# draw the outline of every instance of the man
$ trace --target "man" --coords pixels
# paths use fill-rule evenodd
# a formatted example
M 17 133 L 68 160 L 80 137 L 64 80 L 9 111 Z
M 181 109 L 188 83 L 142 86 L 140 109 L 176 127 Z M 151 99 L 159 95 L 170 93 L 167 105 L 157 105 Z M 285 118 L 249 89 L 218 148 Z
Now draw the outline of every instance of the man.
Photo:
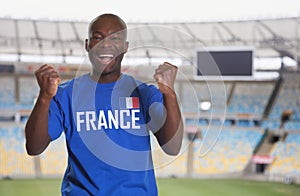
M 62 184 L 62 195 L 157 195 L 157 190 L 152 162 L 149 134 L 149 130 L 153 132 L 163 150 L 170 155 L 177 155 L 180 151 L 183 132 L 181 116 L 174 89 L 174 82 L 178 68 L 168 63 L 164 63 L 155 70 L 154 77 L 158 85 L 158 90 L 155 86 L 144 84 L 121 72 L 121 62 L 128 48 L 126 25 L 122 19 L 112 14 L 103 14 L 94 19 L 89 25 L 89 37 L 86 41 L 86 47 L 92 66 L 91 73 L 80 76 L 72 80 L 59 85 L 61 80 L 59 75 L 53 67 L 48 65 L 41 66 L 35 73 L 40 89 L 39 96 L 25 128 L 26 140 L 26 148 L 29 155 L 38 155 L 46 149 L 50 142 L 56 139 L 64 132 L 68 151 L 68 164 Z

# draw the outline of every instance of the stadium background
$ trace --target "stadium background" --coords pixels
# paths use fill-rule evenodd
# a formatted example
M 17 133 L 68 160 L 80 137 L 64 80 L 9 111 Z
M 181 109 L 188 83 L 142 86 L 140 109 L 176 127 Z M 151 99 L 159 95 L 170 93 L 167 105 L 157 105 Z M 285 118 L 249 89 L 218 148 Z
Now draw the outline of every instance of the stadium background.
M 123 71 L 147 82 L 152 80 L 152 73 L 159 62 L 166 59 L 176 64 L 180 64 L 178 78 L 176 82 L 176 90 L 184 116 L 186 129 L 183 147 L 179 156 L 172 158 L 165 155 L 158 150 L 154 139 L 153 142 L 157 177 L 220 178 L 247 178 L 268 181 L 277 181 L 285 183 L 300 183 L 300 77 L 299 68 L 300 46 L 300 17 L 295 17 L 282 18 L 207 22 L 165 23 L 129 23 L 128 26 L 133 36 L 128 36 L 132 47 L 126 56 Z M 0 177 L 4 179 L 27 178 L 56 178 L 62 176 L 66 163 L 66 154 L 63 137 L 51 144 L 43 154 L 37 157 L 30 157 L 25 153 L 24 126 L 38 92 L 38 87 L 33 74 L 34 70 L 42 63 L 50 63 L 55 65 L 64 80 L 69 79 L 88 70 L 85 65 L 86 55 L 83 47 L 88 22 L 72 21 L 1 18 L 0 47 L 1 60 L 0 67 L 1 72 L 0 87 Z M 255 68 L 256 78 L 252 80 L 220 80 L 216 81 L 194 80 L 193 61 L 196 47 L 215 46 L 230 47 L 253 46 L 255 50 Z M 201 104 L 204 100 L 211 102 L 211 109 L 201 111 Z

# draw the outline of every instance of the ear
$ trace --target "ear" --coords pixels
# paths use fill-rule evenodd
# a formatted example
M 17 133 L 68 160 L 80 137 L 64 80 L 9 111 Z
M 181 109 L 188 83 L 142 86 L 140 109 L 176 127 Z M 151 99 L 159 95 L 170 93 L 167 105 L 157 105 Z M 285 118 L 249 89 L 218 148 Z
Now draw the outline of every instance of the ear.
M 88 44 L 89 40 L 87 39 L 85 39 L 85 49 L 88 53 L 90 49 L 89 48 L 89 42 Z
M 128 41 L 125 42 L 125 46 L 124 53 L 126 53 L 128 51 L 129 43 Z

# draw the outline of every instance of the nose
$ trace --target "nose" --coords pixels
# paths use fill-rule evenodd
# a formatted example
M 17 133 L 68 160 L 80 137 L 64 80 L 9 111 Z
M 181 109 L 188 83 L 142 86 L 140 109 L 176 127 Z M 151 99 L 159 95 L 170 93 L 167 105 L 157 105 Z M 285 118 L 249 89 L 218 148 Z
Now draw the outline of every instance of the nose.
M 112 43 L 110 39 L 108 38 L 110 37 L 108 37 L 104 38 L 99 44 L 100 44 L 100 47 L 105 48 L 113 46 L 112 45 Z

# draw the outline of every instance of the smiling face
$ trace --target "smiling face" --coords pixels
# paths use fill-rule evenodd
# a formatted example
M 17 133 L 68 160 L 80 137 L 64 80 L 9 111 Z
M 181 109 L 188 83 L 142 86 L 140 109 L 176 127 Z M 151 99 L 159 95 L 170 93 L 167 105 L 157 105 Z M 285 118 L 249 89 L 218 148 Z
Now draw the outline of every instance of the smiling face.
M 102 77 L 111 77 L 112 82 L 121 75 L 121 62 L 125 53 L 127 52 L 128 47 L 128 43 L 126 40 L 126 24 L 117 16 L 109 14 L 105 14 L 98 17 L 93 21 L 91 22 L 89 30 L 89 39 L 86 39 L 86 49 L 88 52 L 89 58 L 92 64 L 92 78 L 99 80 Z

